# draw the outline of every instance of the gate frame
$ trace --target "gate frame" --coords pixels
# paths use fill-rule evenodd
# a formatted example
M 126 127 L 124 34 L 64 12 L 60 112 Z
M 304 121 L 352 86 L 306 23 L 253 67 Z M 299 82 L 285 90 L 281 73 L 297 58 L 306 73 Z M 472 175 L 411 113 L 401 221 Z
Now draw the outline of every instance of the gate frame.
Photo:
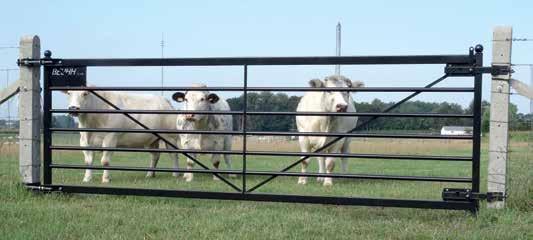
M 53 59 L 49 51 L 45 52 L 44 60 L 34 56 L 30 58 L 21 55 L 18 64 L 34 71 L 44 67 L 44 111 L 43 116 L 44 132 L 43 184 L 35 180 L 35 175 L 39 180 L 39 172 L 32 171 L 33 180 L 24 182 L 28 185 L 34 185 L 33 189 L 48 191 L 57 191 L 79 193 L 118 194 L 197 198 L 224 199 L 261 201 L 292 202 L 349 205 L 380 206 L 468 210 L 476 213 L 479 207 L 479 200 L 488 196 L 480 192 L 479 166 L 480 162 L 481 90 L 482 74 L 500 72 L 496 67 L 483 67 L 482 63 L 483 49 L 479 44 L 474 51 L 472 47 L 468 55 L 388 56 L 362 57 L 300 57 L 278 58 L 198 58 L 150 59 Z M 463 76 L 474 77 L 474 113 L 472 117 L 474 122 L 472 162 L 472 190 L 467 197 L 450 201 L 367 198 L 312 196 L 250 193 L 263 183 L 246 191 L 246 180 L 242 181 L 244 187 L 240 193 L 164 190 L 105 187 L 87 187 L 52 184 L 52 167 L 78 169 L 80 166 L 54 166 L 51 162 L 51 93 L 48 78 L 49 74 L 48 70 L 52 66 L 205 66 L 229 66 L 240 65 L 244 66 L 244 78 L 243 95 L 255 88 L 247 88 L 247 65 L 321 65 L 323 64 L 331 65 L 374 64 L 446 64 L 444 77 L 436 82 L 442 80 L 448 76 Z M 297 165 L 302 161 L 297 161 L 279 173 L 265 172 L 252 172 L 255 175 L 271 175 L 268 181 L 278 176 L 320 176 L 320 174 L 293 174 L 285 171 Z M 135 171 L 151 170 L 165 172 L 191 172 L 230 173 L 230 171 L 199 171 L 195 170 L 179 171 L 172 169 L 153 169 L 145 168 L 131 169 L 122 170 Z M 245 178 L 250 172 L 246 170 L 246 140 L 243 140 L 243 170 L 235 173 L 240 174 Z M 346 174 L 342 175 L 336 174 L 327 176 L 353 178 L 380 178 L 379 175 L 362 175 Z M 129 90 L 181 90 L 186 88 L 165 88 L 129 88 Z M 81 166 L 85 169 L 103 169 L 118 170 L 118 167 L 93 167 Z M 283 89 L 291 91 L 302 91 L 304 88 L 270 88 L 274 90 Z M 347 134 L 331 134 L 340 138 L 348 136 L 357 136 L 358 134 L 345 133 Z M 386 114 L 365 114 L 376 119 L 382 116 L 395 116 Z M 412 88 L 415 96 L 425 90 L 421 88 Z M 243 128 L 241 135 L 255 135 Z M 244 111 L 242 122 L 246 123 L 246 116 L 251 113 Z M 375 91 L 378 89 L 366 88 L 355 91 Z M 235 88 L 216 88 L 216 90 L 235 90 Z M 94 93 L 95 89 L 102 90 L 108 90 L 112 88 L 92 88 Z M 392 88 L 382 88 L 380 90 L 396 91 Z M 391 176 L 391 179 L 405 180 L 397 177 L 402 176 Z M 313 154 L 298 154 L 308 158 Z M 410 136 L 397 136 L 401 138 L 409 138 Z M 400 101 L 398 105 L 411 98 Z M 61 90 L 60 86 L 53 90 Z M 284 113 L 291 116 L 297 114 Z M 359 113 L 353 115 L 366 115 Z M 34 164 L 36 159 L 31 159 Z M 71 87 L 67 89 L 76 89 Z

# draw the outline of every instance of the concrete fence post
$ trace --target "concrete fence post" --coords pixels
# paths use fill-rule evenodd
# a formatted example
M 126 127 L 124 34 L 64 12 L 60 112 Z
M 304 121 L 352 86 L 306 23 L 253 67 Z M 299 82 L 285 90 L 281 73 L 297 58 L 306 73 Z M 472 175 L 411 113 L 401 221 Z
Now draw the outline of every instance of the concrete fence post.
M 41 90 L 40 85 L 40 66 L 20 66 L 20 81 L 19 104 L 19 117 L 20 121 L 19 144 L 19 168 L 23 183 L 29 185 L 40 184 L 40 145 L 41 111 L 40 94 Z M 32 35 L 21 37 L 20 43 L 19 58 L 31 58 L 36 59 L 40 58 L 40 40 L 38 36 Z
M 490 125 L 489 153 L 488 174 L 488 192 L 501 192 L 506 194 L 506 174 L 508 153 L 509 129 L 509 113 L 510 91 L 510 86 L 511 72 L 505 74 L 492 76 L 491 87 Z M 510 67 L 511 63 L 512 33 L 512 27 L 506 26 L 499 26 L 494 28 L 493 35 L 493 43 L 492 64 L 495 65 Z M 495 208 L 499 209 L 504 207 L 506 201 L 501 201 L 487 202 L 487 208 Z

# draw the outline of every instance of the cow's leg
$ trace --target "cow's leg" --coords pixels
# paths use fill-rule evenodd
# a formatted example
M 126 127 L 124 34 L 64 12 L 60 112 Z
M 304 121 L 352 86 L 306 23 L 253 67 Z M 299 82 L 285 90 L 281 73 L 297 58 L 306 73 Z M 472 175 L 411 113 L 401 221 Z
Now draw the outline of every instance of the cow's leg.
M 179 161 L 178 154 L 176 153 L 169 153 L 170 158 L 173 160 L 173 168 L 175 169 L 179 169 Z M 179 177 L 179 172 L 174 172 L 171 174 L 175 177 Z
M 326 162 L 326 174 L 332 174 L 335 166 L 335 158 L 331 157 L 326 157 L 325 164 Z M 323 185 L 326 186 L 331 186 L 332 184 L 332 178 L 330 177 L 326 177 L 325 176 Z
M 219 170 L 220 160 L 221 154 L 212 154 L 212 156 L 211 160 L 215 170 Z M 215 175 L 213 175 L 213 180 L 221 180 Z
M 307 173 L 307 168 L 310 162 L 310 160 L 309 158 L 302 161 L 302 165 L 301 172 L 303 173 Z M 305 176 L 300 176 L 298 179 L 298 184 L 300 184 L 305 185 L 307 182 L 307 177 Z
M 156 168 L 160 157 L 160 153 L 158 152 L 149 153 L 151 154 L 151 159 L 149 167 L 152 168 Z M 159 145 L 159 141 L 156 141 L 150 145 L 150 148 L 155 149 L 159 148 L 160 144 Z M 155 177 L 155 172 L 153 171 L 148 171 L 146 175 L 146 177 L 152 178 L 150 177 Z
M 92 151 L 83 151 L 84 159 L 84 161 L 87 166 L 91 166 L 93 162 L 94 156 L 94 152 Z M 80 132 L 80 146 L 83 147 L 87 147 L 89 146 L 89 142 L 90 134 L 85 132 Z M 83 177 L 83 182 L 90 182 L 92 178 L 92 170 L 90 169 L 86 169 L 85 172 L 84 179 Z
M 179 161 L 178 163 L 179 157 L 177 153 L 168 153 L 170 158 L 171 159 L 172 159 L 174 169 L 178 169 L 179 167 Z M 168 150 L 172 150 L 173 148 L 168 144 L 163 141 L 160 141 L 160 147 Z M 179 177 L 179 173 L 178 172 L 174 172 L 171 174 L 175 177 Z M 176 146 L 178 146 L 178 142 L 180 141 L 175 141 Z M 172 137 L 169 137 L 168 140 L 172 139 Z M 174 138 L 173 140 L 175 140 Z
M 116 134 L 109 134 L 105 136 L 103 140 L 102 147 L 109 147 L 113 148 L 116 147 L 117 143 L 117 139 L 115 135 Z M 101 161 L 102 166 L 109 166 L 111 157 L 113 153 L 113 151 L 103 151 Z M 109 170 L 104 170 L 103 172 L 102 179 L 102 183 L 107 183 L 110 181 Z
M 184 172 L 183 178 L 184 178 L 186 182 L 191 182 L 193 179 L 193 173 L 189 172 L 185 173 Z M 185 167 L 189 170 L 193 168 L 195 164 L 195 162 L 189 158 L 187 158 L 187 167 Z M 196 154 L 193 154 L 189 153 L 190 156 L 196 159 Z
M 301 150 L 301 152 L 306 153 L 310 151 L 308 142 L 306 137 L 300 136 L 299 139 L 300 146 Z M 308 157 L 307 159 L 302 161 L 302 166 L 301 171 L 302 173 L 306 173 L 307 172 L 307 168 L 310 162 L 310 160 Z M 305 185 L 307 182 L 307 177 L 305 176 L 300 176 L 297 183 L 300 184 Z
M 326 168 L 325 159 L 324 157 L 317 157 L 317 160 L 319 168 L 319 173 L 321 173 L 322 174 L 326 172 L 325 169 Z M 322 182 L 324 181 L 324 177 L 317 177 L 317 182 Z
M 83 151 L 85 164 L 88 166 L 92 166 L 93 161 L 94 157 L 94 152 L 92 151 Z M 83 177 L 83 182 L 90 182 L 92 179 L 92 170 L 90 169 L 86 169 L 85 172 L 84 179 Z
M 227 136 L 224 140 L 224 150 L 231 151 L 232 145 L 232 140 L 231 136 Z M 231 159 L 229 154 L 225 154 L 223 155 L 224 161 L 228 170 L 232 170 L 232 168 Z M 236 175 L 234 174 L 229 174 L 229 177 L 232 178 L 236 178 Z
M 347 173 L 348 171 L 348 158 L 344 157 L 342 158 L 341 159 L 341 169 L 342 173 Z M 350 140 L 351 139 L 347 138 L 344 143 L 341 150 L 341 153 L 346 154 L 350 152 L 349 145 L 350 147 Z

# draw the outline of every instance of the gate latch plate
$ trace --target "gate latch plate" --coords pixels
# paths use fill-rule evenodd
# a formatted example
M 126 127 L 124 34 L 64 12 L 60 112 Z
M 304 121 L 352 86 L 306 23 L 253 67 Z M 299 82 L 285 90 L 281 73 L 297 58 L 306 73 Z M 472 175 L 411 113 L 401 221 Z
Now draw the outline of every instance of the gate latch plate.
M 502 65 L 493 65 L 489 67 L 485 67 L 469 65 L 459 64 L 448 64 L 445 68 L 445 73 L 451 76 L 471 76 L 479 73 L 483 74 L 500 75 L 505 75 L 513 72 L 510 66 Z
M 482 200 L 487 200 L 488 202 L 503 201 L 506 197 L 504 193 L 500 192 L 494 192 L 480 193 L 474 192 L 470 189 L 449 188 L 445 188 L 442 193 L 442 197 L 444 201 L 459 201 Z
M 471 199 L 471 189 L 465 189 L 449 188 L 445 188 L 442 193 L 442 197 L 444 201 L 466 201 Z

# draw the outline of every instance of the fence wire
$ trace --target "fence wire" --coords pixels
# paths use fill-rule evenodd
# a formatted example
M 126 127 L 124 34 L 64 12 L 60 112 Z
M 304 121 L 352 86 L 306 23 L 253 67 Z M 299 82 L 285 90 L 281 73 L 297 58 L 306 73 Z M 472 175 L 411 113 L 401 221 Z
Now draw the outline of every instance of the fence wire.
M 511 107 L 509 108 L 510 122 L 509 126 L 510 130 L 509 149 L 507 165 L 506 186 L 506 194 L 509 197 L 507 203 L 511 208 L 530 209 L 533 207 L 533 202 L 528 195 L 532 192 L 533 164 L 533 100 L 530 100 L 530 104 L 529 113 L 518 113 Z M 530 86 L 533 86 L 533 65 L 528 64 L 530 73 Z M 515 70 L 521 70 L 524 68 L 518 68 Z

